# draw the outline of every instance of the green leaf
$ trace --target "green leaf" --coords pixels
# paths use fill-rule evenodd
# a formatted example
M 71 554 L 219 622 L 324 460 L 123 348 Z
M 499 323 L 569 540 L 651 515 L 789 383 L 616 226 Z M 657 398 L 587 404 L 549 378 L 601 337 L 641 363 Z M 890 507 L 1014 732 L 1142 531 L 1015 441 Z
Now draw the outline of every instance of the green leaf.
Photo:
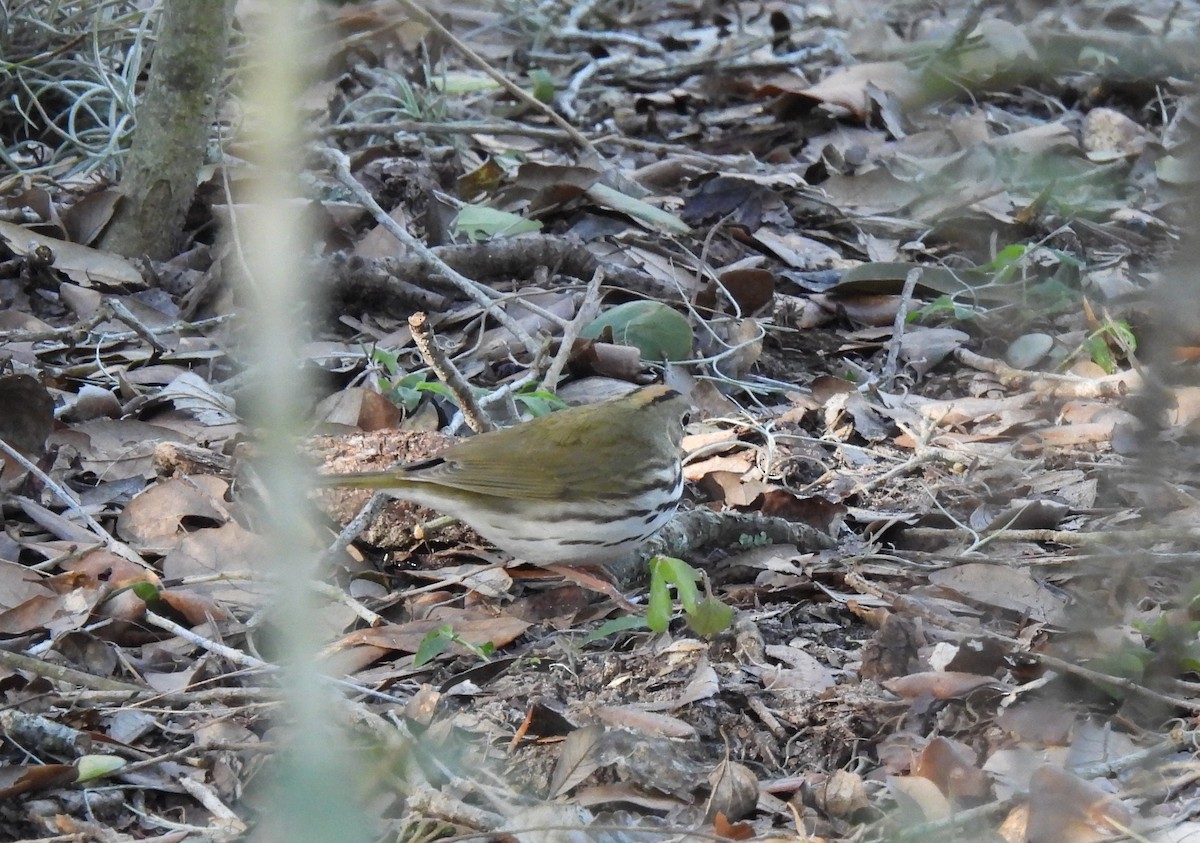
M 992 268 L 997 269 L 1014 264 L 1024 257 L 1027 251 L 1027 247 L 1022 244 L 1010 244 L 999 251 L 993 261 L 986 265 Z
M 694 613 L 699 602 L 699 591 L 696 586 L 696 582 L 699 578 L 699 574 L 680 560 L 673 560 L 687 570 L 678 572 L 678 577 L 671 580 L 676 590 L 681 605 L 686 613 Z
M 458 72 L 449 72 L 435 76 L 429 80 L 429 87 L 447 94 L 456 94 L 484 92 L 498 89 L 501 85 L 492 78 L 480 72 L 472 71 L 460 71 Z
M 422 399 L 422 392 L 439 392 L 438 388 L 444 386 L 438 382 L 431 383 L 427 382 L 428 375 L 424 373 L 408 373 L 393 382 L 389 394 L 393 402 L 410 414 L 416 411 Z
M 1136 337 L 1129 323 L 1125 320 L 1118 320 L 1109 324 L 1109 328 L 1114 338 L 1114 340 L 1119 346 L 1132 352 L 1137 350 L 1137 344 Z
M 529 78 L 533 83 L 533 87 L 532 94 L 535 98 L 544 103 L 549 103 L 553 101 L 555 90 L 555 85 L 552 76 L 543 68 L 532 68 L 528 73 Z
M 99 755 L 93 754 L 79 757 L 75 763 L 78 777 L 76 781 L 81 782 L 107 775 L 126 766 L 127 762 L 123 759 L 113 755 Z
M 587 635 L 581 643 L 585 645 L 603 639 L 613 634 L 630 630 L 638 630 L 648 628 L 647 619 L 634 615 L 624 615 L 609 620 Z M 663 630 L 655 630 L 660 632 Z
M 671 615 L 671 600 L 666 580 L 661 571 L 652 566 L 651 578 L 647 608 L 646 624 L 653 632 L 661 634 L 667 630 Z
M 694 611 L 699 600 L 699 592 L 695 583 L 701 579 L 700 573 L 681 559 L 659 555 L 653 558 L 650 563 L 652 574 L 658 572 L 664 581 L 674 587 L 684 611 L 690 613 Z
M 454 401 L 455 397 L 452 391 L 443 383 L 439 381 L 422 381 L 414 386 L 415 392 L 424 392 L 434 394 L 448 399 Z
M 743 547 L 762 547 L 770 545 L 773 543 L 770 537 L 764 532 L 760 532 L 756 534 L 747 534 L 743 533 L 738 536 L 738 544 Z M 842 379 L 850 380 L 847 376 Z
M 1068 309 L 1074 311 L 1077 307 L 1078 293 L 1058 278 L 1050 278 L 1043 281 L 1029 286 L 1026 304 L 1040 313 L 1047 314 L 1058 313 Z
M 710 637 L 730 628 L 733 618 L 733 609 L 716 598 L 710 595 L 700 601 L 693 612 L 687 614 L 686 621 L 689 627 L 698 634 L 704 637 Z
M 1200 671 L 1200 643 L 1193 642 L 1183 647 L 1179 657 L 1179 664 L 1180 670 L 1194 673 Z
M 546 415 L 553 411 L 565 408 L 567 404 L 556 395 L 546 390 L 538 390 L 514 394 L 515 399 L 523 404 L 535 417 Z
M 1057 260 L 1064 265 L 1078 270 L 1086 267 L 1085 261 L 1068 252 L 1058 249 L 1048 249 L 1049 253 Z
M 993 283 L 1003 284 L 1017 277 L 1021 262 L 1025 258 L 1028 248 L 1022 244 L 1010 244 L 999 251 L 993 260 L 981 265 L 978 269 L 991 274 Z
M 1143 678 L 1145 666 L 1153 659 L 1153 654 L 1145 648 L 1128 643 L 1120 648 L 1086 664 L 1089 669 L 1115 677 L 1139 681 Z M 1102 680 L 1097 680 L 1097 685 L 1111 696 L 1118 699 L 1123 698 L 1125 691 L 1117 686 L 1105 684 Z
M 1152 619 L 1133 619 L 1131 625 L 1135 630 L 1155 641 L 1165 640 L 1169 634 L 1170 623 L 1165 613 L 1160 613 Z
M 690 227 L 679 218 L 645 202 L 622 193 L 601 183 L 594 183 L 585 191 L 586 195 L 599 205 L 622 213 L 652 225 L 664 231 L 678 235 L 688 235 L 691 231 Z
M 401 371 L 399 364 L 400 353 L 398 350 L 394 351 L 390 351 L 377 345 L 372 345 L 368 352 L 368 357 L 371 362 L 381 368 L 392 378 Z
M 134 594 L 145 603 L 151 603 L 160 599 L 160 590 L 156 584 L 148 581 L 140 581 L 132 584 L 131 588 Z
M 452 627 L 448 625 L 444 625 L 426 634 L 419 645 L 413 661 L 413 667 L 419 667 L 434 659 L 448 648 L 455 639 Z
M 638 348 L 642 359 L 655 362 L 684 360 L 690 357 L 693 343 L 693 331 L 686 317 L 666 305 L 653 301 L 643 300 L 618 305 L 605 312 L 581 331 L 581 337 L 595 339 L 609 331 L 615 343 Z
M 1115 362 L 1107 342 L 1102 336 L 1091 336 L 1086 341 L 1086 347 L 1093 362 L 1100 366 L 1109 375 L 1115 371 Z
M 959 321 L 963 321 L 976 317 L 976 312 L 969 307 L 958 302 L 952 297 L 948 295 L 941 295 L 934 299 L 924 306 L 909 313 L 905 320 L 909 322 L 915 322 L 925 320 L 930 320 L 940 315 L 948 315 Z
M 454 223 L 455 232 L 475 240 L 489 239 L 498 236 L 510 236 L 518 234 L 538 231 L 543 227 L 541 222 L 524 218 L 519 215 L 478 205 L 465 205 L 459 212 Z

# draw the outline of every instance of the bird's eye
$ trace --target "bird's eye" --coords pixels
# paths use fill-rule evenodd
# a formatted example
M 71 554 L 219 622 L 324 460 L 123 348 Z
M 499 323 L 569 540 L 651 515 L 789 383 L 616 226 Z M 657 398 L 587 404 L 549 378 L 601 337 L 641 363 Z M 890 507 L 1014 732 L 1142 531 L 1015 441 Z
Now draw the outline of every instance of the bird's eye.
M 692 421 L 694 414 L 691 410 L 688 410 L 683 413 L 681 417 L 681 424 L 686 427 Z

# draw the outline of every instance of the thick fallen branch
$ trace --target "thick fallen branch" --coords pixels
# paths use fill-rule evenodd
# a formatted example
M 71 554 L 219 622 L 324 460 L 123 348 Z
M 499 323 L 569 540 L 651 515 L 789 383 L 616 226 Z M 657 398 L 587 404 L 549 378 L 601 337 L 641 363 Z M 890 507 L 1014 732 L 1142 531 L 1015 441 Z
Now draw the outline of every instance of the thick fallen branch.
M 1120 398 L 1140 387 L 1141 378 L 1137 372 L 1129 371 L 1098 378 L 1089 378 L 1067 374 L 1049 373 L 1016 369 L 999 360 L 981 355 L 960 347 L 954 351 L 954 358 L 969 367 L 995 375 L 1004 387 L 1036 392 L 1046 396 L 1084 398 Z
M 679 292 L 644 272 L 602 261 L 583 244 L 565 238 L 538 235 L 459 246 L 444 246 L 429 250 L 442 262 L 456 272 L 481 284 L 532 278 L 540 266 L 587 284 L 598 269 L 603 269 L 607 286 L 652 297 L 675 300 Z M 374 259 L 340 256 L 331 259 L 327 290 L 337 308 L 349 303 L 405 317 L 414 309 L 444 312 L 449 301 L 463 299 L 460 291 L 446 279 L 434 262 L 412 255 Z

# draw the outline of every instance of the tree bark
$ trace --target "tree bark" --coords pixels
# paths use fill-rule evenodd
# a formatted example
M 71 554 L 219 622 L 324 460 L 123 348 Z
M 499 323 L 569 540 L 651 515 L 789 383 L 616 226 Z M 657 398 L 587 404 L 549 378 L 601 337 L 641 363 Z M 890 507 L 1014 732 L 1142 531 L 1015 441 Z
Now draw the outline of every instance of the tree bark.
M 184 219 L 193 197 L 210 130 L 232 22 L 233 0 L 164 0 L 158 36 L 145 95 L 137 107 L 135 132 L 120 187 L 121 197 L 113 218 L 100 243 L 102 248 L 130 257 L 147 256 L 160 261 L 176 255 L 182 245 Z

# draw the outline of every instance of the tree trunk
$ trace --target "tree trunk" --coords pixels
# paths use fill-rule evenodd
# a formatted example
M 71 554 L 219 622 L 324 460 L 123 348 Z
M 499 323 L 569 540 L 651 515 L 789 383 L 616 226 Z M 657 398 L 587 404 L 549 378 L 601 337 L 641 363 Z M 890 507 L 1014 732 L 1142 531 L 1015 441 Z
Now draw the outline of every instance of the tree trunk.
M 182 245 L 183 221 L 193 197 L 210 130 L 232 22 L 233 0 L 164 0 L 156 48 L 153 54 L 146 93 L 137 108 L 135 132 L 120 187 L 122 198 L 100 244 L 102 248 L 130 257 L 145 256 L 160 260 L 175 256 Z

